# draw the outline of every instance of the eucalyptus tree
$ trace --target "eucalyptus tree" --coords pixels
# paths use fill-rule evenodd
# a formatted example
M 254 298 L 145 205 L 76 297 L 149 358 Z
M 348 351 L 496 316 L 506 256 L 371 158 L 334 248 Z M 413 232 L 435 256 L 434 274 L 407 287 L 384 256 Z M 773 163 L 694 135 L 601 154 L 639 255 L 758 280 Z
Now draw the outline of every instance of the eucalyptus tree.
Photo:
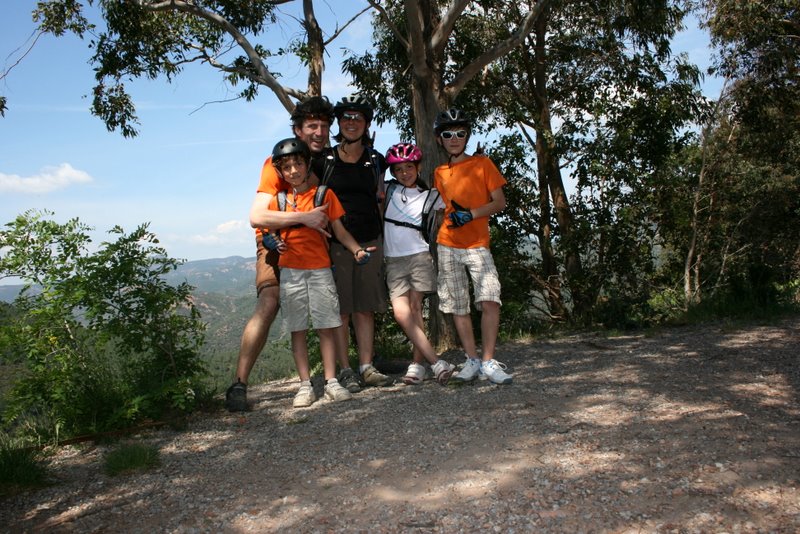
M 772 1 L 734 2 L 708 0 L 703 3 L 705 18 L 716 54 L 711 72 L 724 77 L 726 83 L 716 106 L 705 127 L 702 160 L 694 192 L 691 226 L 692 239 L 685 255 L 685 297 L 688 305 L 698 304 L 706 298 L 719 301 L 735 294 L 740 301 L 750 294 L 762 305 L 777 297 L 776 288 L 793 283 L 800 272 L 800 120 L 800 15 L 796 2 L 783 0 Z
M 33 15 L 40 31 L 58 36 L 69 32 L 88 39 L 94 52 L 90 61 L 95 70 L 96 83 L 92 92 L 92 113 L 102 119 L 109 130 L 118 130 L 126 137 L 136 136 L 138 122 L 134 103 L 125 86 L 126 81 L 139 78 L 155 79 L 162 76 L 169 82 L 191 63 L 200 63 L 218 71 L 231 86 L 241 87 L 237 97 L 252 100 L 263 86 L 271 91 L 289 112 L 294 108 L 294 101 L 322 93 L 325 48 L 357 17 L 367 10 L 367 6 L 341 26 L 326 34 L 319 25 L 312 0 L 302 0 L 301 35 L 273 52 L 258 41 L 276 26 L 281 16 L 277 9 L 291 0 L 253 0 L 245 2 L 233 0 L 87 0 L 88 7 L 76 0 L 39 1 Z M 299 58 L 308 69 L 308 82 L 305 88 L 288 87 L 280 82 L 280 74 L 269 70 L 268 61 L 276 57 L 289 55 Z M 102 28 L 93 22 L 94 6 L 102 19 Z M 0 113 L 9 104 L 4 98 L 0 103 Z
M 642 251 L 654 240 L 654 215 L 648 212 L 647 191 L 662 162 L 688 139 L 678 131 L 701 109 L 702 101 L 697 91 L 699 72 L 683 58 L 671 55 L 670 40 L 680 28 L 688 7 L 679 1 L 581 1 L 519 2 L 494 0 L 479 2 L 382 2 L 373 51 L 352 57 L 344 65 L 364 90 L 373 88 L 385 114 L 394 119 L 408 137 L 414 132 L 418 142 L 427 143 L 432 119 L 418 110 L 420 100 L 459 105 L 477 118 L 483 131 L 516 133 L 494 153 L 528 157 L 534 170 L 527 174 L 530 184 L 511 183 L 531 196 L 511 207 L 497 223 L 518 237 L 528 235 L 537 246 L 541 261 L 532 285 L 545 296 L 551 316 L 565 318 L 571 303 L 573 312 L 582 317 L 612 285 L 625 286 L 627 294 L 638 290 L 637 274 L 652 268 L 651 255 Z M 507 176 L 516 176 L 515 161 L 507 161 L 503 169 Z M 577 192 L 569 199 L 566 181 L 571 177 Z M 527 150 L 513 151 L 507 143 L 527 144 Z M 414 46 L 414 38 L 438 46 Z M 562 281 L 567 283 L 568 296 L 562 294 Z M 436 158 L 435 143 L 427 151 Z

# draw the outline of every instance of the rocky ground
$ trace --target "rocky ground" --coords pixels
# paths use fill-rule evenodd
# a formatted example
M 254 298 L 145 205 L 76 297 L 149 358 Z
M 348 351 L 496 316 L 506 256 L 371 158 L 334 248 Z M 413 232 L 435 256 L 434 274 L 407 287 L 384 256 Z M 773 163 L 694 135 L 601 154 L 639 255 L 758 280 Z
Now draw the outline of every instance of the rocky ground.
M 149 472 L 109 478 L 101 467 L 108 446 L 90 445 L 63 447 L 50 459 L 54 485 L 0 500 L 0 530 L 8 532 L 443 532 L 748 532 L 800 532 L 800 316 L 770 325 L 735 326 L 719 324 L 678 328 L 609 338 L 589 335 L 502 345 L 498 355 L 515 375 L 511 387 L 485 383 L 445 388 L 430 381 L 421 386 L 369 389 L 344 404 L 321 401 L 304 410 L 290 408 L 296 382 L 283 381 L 250 387 L 252 411 L 238 416 L 223 411 L 195 416 L 185 431 L 155 430 L 130 438 L 155 444 L 161 452 L 161 466 Z

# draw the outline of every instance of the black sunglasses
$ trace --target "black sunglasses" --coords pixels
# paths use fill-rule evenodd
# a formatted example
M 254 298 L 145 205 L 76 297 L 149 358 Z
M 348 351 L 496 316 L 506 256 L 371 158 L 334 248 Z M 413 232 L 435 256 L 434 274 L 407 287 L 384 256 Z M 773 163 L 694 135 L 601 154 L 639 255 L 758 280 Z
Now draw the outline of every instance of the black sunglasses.
M 444 139 L 450 139 L 454 137 L 454 136 L 459 139 L 464 139 L 467 135 L 467 131 L 463 130 L 456 131 L 441 131 L 440 136 Z

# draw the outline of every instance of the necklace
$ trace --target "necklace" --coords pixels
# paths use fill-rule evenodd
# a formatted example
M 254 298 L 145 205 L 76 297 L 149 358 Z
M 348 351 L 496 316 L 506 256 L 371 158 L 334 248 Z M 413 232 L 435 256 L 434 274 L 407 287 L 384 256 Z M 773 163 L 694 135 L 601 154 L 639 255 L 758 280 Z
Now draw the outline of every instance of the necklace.
M 292 191 L 292 200 L 290 204 L 293 210 L 297 211 L 297 190 L 293 186 Z
M 407 203 L 408 198 L 407 197 L 406 192 L 406 188 L 404 185 L 401 191 L 401 200 L 404 204 Z

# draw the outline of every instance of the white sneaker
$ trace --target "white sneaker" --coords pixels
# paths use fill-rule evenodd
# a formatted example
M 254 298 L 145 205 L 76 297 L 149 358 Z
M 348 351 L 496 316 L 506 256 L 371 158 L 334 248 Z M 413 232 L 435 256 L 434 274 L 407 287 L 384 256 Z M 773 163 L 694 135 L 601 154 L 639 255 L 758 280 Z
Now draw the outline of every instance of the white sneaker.
M 331 379 L 326 384 L 324 388 L 326 398 L 336 402 L 341 401 L 352 400 L 352 393 L 349 391 L 340 384 L 337 379 Z
M 477 378 L 481 367 L 480 359 L 468 357 L 461 370 L 456 375 L 452 376 L 452 380 L 459 382 L 469 382 Z
M 445 361 L 440 359 L 432 366 L 432 370 L 434 377 L 440 384 L 445 385 L 449 380 L 455 368 L 455 366 Z
M 426 370 L 424 366 L 418 363 L 412 362 L 409 366 L 407 371 L 405 375 L 402 379 L 403 383 L 410 385 L 417 385 L 421 384 L 424 380 L 426 374 Z
M 505 372 L 508 367 L 504 364 L 493 359 L 482 362 L 480 370 L 480 379 L 483 380 L 487 379 L 493 383 L 498 384 L 510 384 L 512 381 L 512 376 Z
M 317 399 L 310 381 L 301 382 L 300 387 L 293 400 L 293 407 L 298 408 L 311 406 Z

